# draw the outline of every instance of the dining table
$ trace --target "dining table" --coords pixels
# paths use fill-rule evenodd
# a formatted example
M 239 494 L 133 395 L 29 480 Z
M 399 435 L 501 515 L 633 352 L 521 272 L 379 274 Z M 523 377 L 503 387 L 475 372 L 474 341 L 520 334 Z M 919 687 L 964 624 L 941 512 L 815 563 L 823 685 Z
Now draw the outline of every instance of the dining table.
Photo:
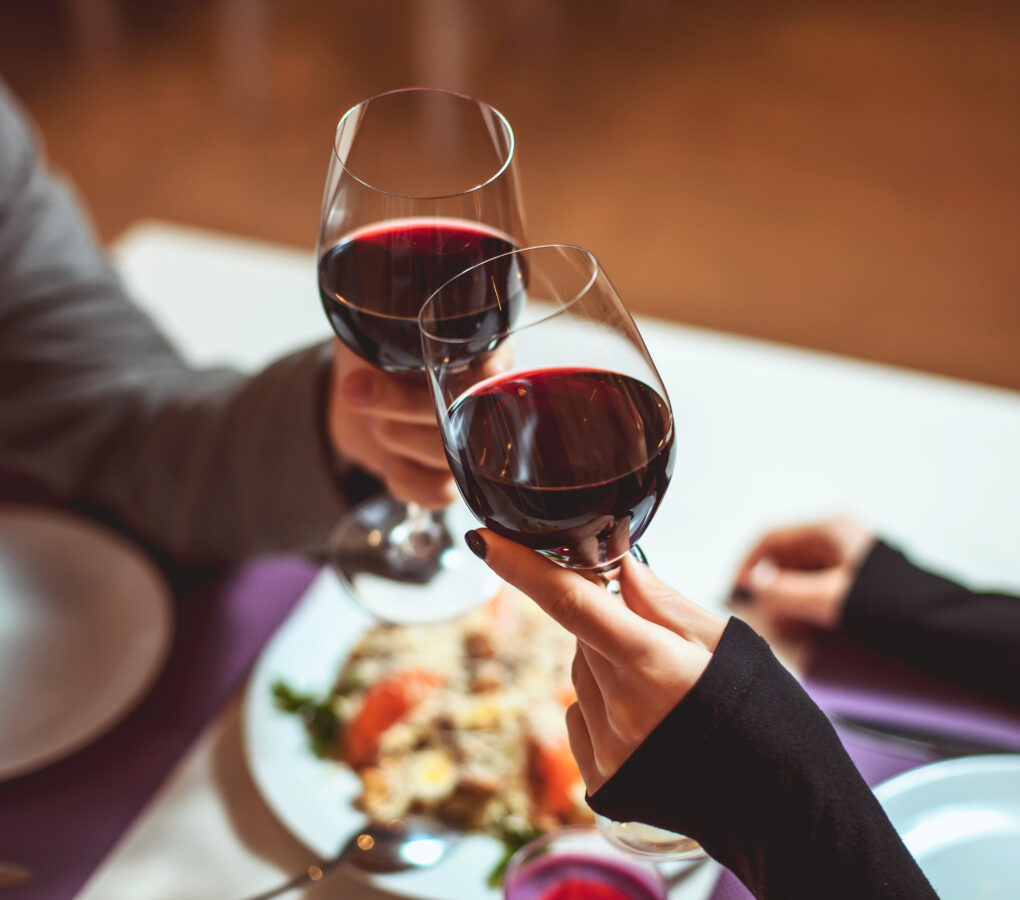
M 677 458 L 668 492 L 641 543 L 656 574 L 701 604 L 729 616 L 734 571 L 759 536 L 770 528 L 839 514 L 857 517 L 920 564 L 964 582 L 1020 594 L 1020 394 L 1003 389 L 637 315 L 636 319 L 673 406 Z M 144 696 L 103 734 L 63 758 L 0 782 L 0 861 L 22 865 L 31 877 L 0 895 L 27 900 L 115 900 L 250 897 L 316 865 L 321 856 L 266 797 L 253 770 L 252 730 L 247 727 L 253 671 L 277 635 L 312 605 L 349 602 L 336 578 L 313 559 L 281 555 L 250 559 L 226 570 L 164 573 L 173 592 L 175 634 L 161 670 Z M 157 221 L 142 221 L 110 245 L 111 256 L 134 298 L 194 366 L 230 366 L 252 371 L 288 351 L 331 338 L 318 296 L 313 251 Z M 962 752 L 984 748 L 1020 753 L 1020 712 L 947 685 L 828 636 L 776 648 L 827 713 L 866 780 L 873 786 L 901 772 Z M 750 896 L 730 872 L 711 862 L 669 869 L 670 900 L 741 900 Z M 413 882 L 381 885 L 342 870 L 289 896 L 371 899 L 423 896 Z M 662 272 L 675 286 L 679 311 L 687 289 L 681 268 Z M 465 896 L 487 897 L 485 885 L 460 885 Z M 462 877 L 454 859 L 443 867 L 450 883 Z M 937 725 L 946 741 L 916 738 Z

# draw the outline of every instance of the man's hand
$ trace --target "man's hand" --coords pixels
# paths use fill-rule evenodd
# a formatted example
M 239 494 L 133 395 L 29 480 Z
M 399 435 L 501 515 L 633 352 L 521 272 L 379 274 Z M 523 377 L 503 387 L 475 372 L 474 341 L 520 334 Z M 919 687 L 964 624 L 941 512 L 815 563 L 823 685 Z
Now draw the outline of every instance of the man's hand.
M 374 368 L 336 340 L 328 402 L 328 433 L 334 451 L 384 481 L 390 493 L 399 500 L 418 504 L 429 509 L 444 508 L 456 498 L 456 490 L 443 449 L 432 401 L 424 377 L 391 375 Z

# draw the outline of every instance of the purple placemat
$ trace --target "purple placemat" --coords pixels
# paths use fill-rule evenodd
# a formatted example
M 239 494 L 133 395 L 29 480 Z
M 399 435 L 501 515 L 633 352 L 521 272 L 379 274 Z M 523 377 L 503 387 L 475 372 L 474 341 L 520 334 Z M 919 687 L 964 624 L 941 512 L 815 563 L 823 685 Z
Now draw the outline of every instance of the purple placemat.
M 829 715 L 865 721 L 890 728 L 900 727 L 941 737 L 981 742 L 1004 751 L 1020 751 L 1020 710 L 941 681 L 838 636 L 820 635 L 813 661 L 803 685 L 818 705 Z M 909 769 L 945 758 L 943 754 L 918 746 L 899 745 L 880 736 L 863 733 L 850 726 L 837 724 L 836 730 L 867 784 L 874 786 Z M 724 869 L 709 900 L 753 900 L 753 896 L 732 873 Z
M 32 883 L 3 893 L 12 900 L 57 900 L 72 897 L 105 857 L 179 759 L 243 681 L 258 652 L 314 578 L 318 568 L 296 557 L 257 560 L 199 590 L 189 592 L 177 603 L 177 631 L 167 665 L 151 692 L 125 720 L 97 741 L 64 760 L 0 786 L 0 858 L 25 865 L 36 873 Z

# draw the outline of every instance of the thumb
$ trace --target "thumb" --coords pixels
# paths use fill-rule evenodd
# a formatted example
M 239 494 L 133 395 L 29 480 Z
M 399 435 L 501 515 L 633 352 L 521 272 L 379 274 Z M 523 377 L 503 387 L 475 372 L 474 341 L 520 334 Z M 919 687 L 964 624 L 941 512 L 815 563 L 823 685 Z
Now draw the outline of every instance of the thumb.
M 430 393 L 424 379 L 387 374 L 367 365 L 353 367 L 339 376 L 341 393 L 344 401 L 358 408 L 363 415 L 386 418 L 408 423 L 435 426 L 436 416 Z
M 623 597 L 627 605 L 640 616 L 671 631 L 711 652 L 715 650 L 726 624 L 726 620 L 704 609 L 659 579 L 651 570 L 628 555 L 622 562 L 621 585 Z
M 849 588 L 849 575 L 842 566 L 807 571 L 792 569 L 781 569 L 773 564 L 759 563 L 749 575 L 752 603 L 773 618 L 790 619 L 828 629 L 836 629 L 841 619 L 843 601 Z

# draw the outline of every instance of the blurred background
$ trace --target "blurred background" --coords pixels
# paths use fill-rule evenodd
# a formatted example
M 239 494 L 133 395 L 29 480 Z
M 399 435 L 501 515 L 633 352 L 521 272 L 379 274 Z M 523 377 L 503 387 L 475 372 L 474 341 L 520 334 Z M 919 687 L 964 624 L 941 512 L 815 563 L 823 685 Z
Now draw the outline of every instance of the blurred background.
M 333 128 L 346 107 L 377 92 L 410 84 L 456 88 L 481 97 L 505 113 L 515 128 L 531 240 L 578 242 L 596 251 L 632 310 L 698 325 L 1020 389 L 1020 4 L 1014 2 L 882 3 L 859 2 L 687 3 L 664 0 L 257 0 L 0 0 L 0 71 L 36 119 L 53 162 L 73 179 L 107 242 L 138 220 L 155 218 L 313 249 Z

